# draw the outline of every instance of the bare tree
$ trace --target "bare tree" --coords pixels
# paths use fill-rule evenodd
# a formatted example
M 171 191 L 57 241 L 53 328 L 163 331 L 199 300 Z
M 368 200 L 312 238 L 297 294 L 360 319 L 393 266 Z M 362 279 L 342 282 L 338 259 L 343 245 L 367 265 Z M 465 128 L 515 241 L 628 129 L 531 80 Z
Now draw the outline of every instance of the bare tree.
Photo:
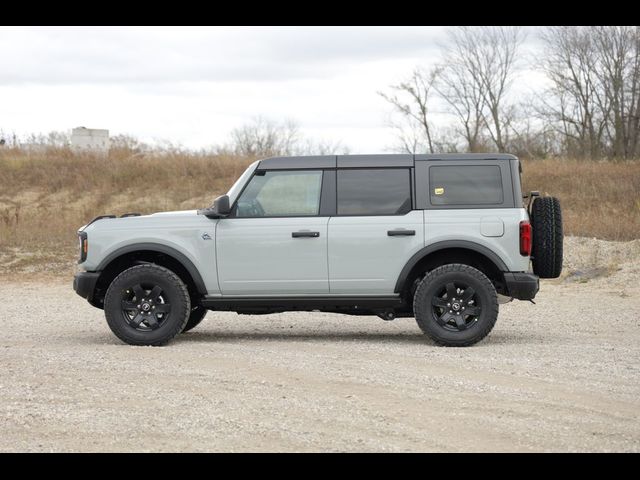
M 401 122 L 390 120 L 388 124 L 396 133 L 396 143 L 390 147 L 390 151 L 412 154 L 426 150 L 431 151 L 424 141 L 424 132 L 412 122 Z
M 640 154 L 640 29 L 636 26 L 573 26 L 569 27 L 548 27 L 543 33 L 542 38 L 545 44 L 545 54 L 542 64 L 552 85 L 543 104 L 545 112 L 565 136 L 566 150 L 569 154 L 594 158 L 605 156 L 616 158 L 632 158 Z
M 404 125 L 391 124 L 396 129 L 402 148 L 408 151 L 419 146 L 423 138 L 429 152 L 433 152 L 444 144 L 448 150 L 457 149 L 451 138 L 439 139 L 434 134 L 431 105 L 434 93 L 443 99 L 457 120 L 459 134 L 464 140 L 468 151 L 475 152 L 486 148 L 487 141 L 492 142 L 499 151 L 506 151 L 515 109 L 506 100 L 516 67 L 517 52 L 525 36 L 519 27 L 463 27 L 456 27 L 448 32 L 447 42 L 443 46 L 443 59 L 440 65 L 428 71 L 416 69 L 410 79 L 392 87 L 393 93 L 378 93 L 389 102 L 405 121 Z
M 414 153 L 421 143 L 420 137 L 424 137 L 429 152 L 434 153 L 434 141 L 431 124 L 430 113 L 430 98 L 435 80 L 438 75 L 438 68 L 427 72 L 417 68 L 409 80 L 390 87 L 393 93 L 378 92 L 383 98 L 389 102 L 408 124 L 406 127 L 397 123 L 391 123 L 399 132 L 399 139 L 404 150 L 409 152 Z
M 436 85 L 438 92 L 449 105 L 461 124 L 464 137 L 467 142 L 469 151 L 476 151 L 480 145 L 480 140 L 483 130 L 487 132 L 497 149 L 502 152 L 507 149 L 509 131 L 513 116 L 513 106 L 507 104 L 506 99 L 515 71 L 518 50 L 524 38 L 523 31 L 518 27 L 476 27 L 460 26 L 449 31 L 447 43 L 444 47 L 444 59 L 440 81 Z
M 294 153 L 297 155 L 331 155 L 348 154 L 350 149 L 339 140 L 333 141 L 334 140 L 305 138 L 298 142 L 297 143 L 294 148 Z
M 601 141 L 605 126 L 605 116 L 602 112 L 604 98 L 598 98 L 596 69 L 597 71 L 597 60 L 593 38 L 588 29 L 571 26 L 555 26 L 546 28 L 541 37 L 545 45 L 545 55 L 542 66 L 552 84 L 549 98 L 545 100 L 546 111 L 557 122 L 568 142 L 567 148 L 571 151 L 574 144 L 577 156 L 599 157 L 601 153 Z
M 253 157 L 285 156 L 292 155 L 319 155 L 346 154 L 349 150 L 340 140 L 317 139 L 306 137 L 301 133 L 297 122 L 293 120 L 278 122 L 259 116 L 248 123 L 232 130 L 230 144 L 214 148 L 219 153 L 232 153 L 239 155 Z
M 442 69 L 441 73 L 434 86 L 435 90 L 446 102 L 457 119 L 459 124 L 458 131 L 465 141 L 467 150 L 472 153 L 481 150 L 481 137 L 483 126 L 484 87 L 481 82 L 476 81 L 475 64 L 466 61 L 467 57 L 463 52 L 454 53 L 450 45 L 447 65 Z
M 239 155 L 254 157 L 263 156 L 290 155 L 294 154 L 294 149 L 300 138 L 299 128 L 296 122 L 289 120 L 279 123 L 273 121 L 263 117 L 259 116 L 253 119 L 251 123 L 233 129 L 231 133 L 232 150 Z
M 610 153 L 615 158 L 627 158 L 635 156 L 638 152 L 638 140 L 640 129 L 640 27 L 616 26 L 599 26 L 592 29 L 598 65 L 595 71 L 598 81 L 598 105 L 605 119 L 605 134 Z

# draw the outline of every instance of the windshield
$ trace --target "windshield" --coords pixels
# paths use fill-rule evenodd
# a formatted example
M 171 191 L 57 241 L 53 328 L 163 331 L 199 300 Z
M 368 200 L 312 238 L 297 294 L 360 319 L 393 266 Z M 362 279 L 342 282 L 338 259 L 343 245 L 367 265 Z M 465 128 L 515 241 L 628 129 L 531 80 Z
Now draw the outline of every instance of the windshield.
M 258 165 L 260 161 L 256 161 L 249 166 L 245 171 L 236 181 L 226 194 L 229 196 L 229 202 L 232 206 L 243 187 L 251 176 Z

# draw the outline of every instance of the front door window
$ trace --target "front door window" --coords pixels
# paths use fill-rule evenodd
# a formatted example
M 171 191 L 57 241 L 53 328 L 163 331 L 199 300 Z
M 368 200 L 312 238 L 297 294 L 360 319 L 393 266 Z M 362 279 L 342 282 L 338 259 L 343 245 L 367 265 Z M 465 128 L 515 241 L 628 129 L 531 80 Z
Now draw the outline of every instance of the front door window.
M 240 197 L 237 204 L 236 217 L 284 217 L 317 216 L 319 212 L 322 177 L 322 170 L 286 171 L 269 171 L 256 173 Z

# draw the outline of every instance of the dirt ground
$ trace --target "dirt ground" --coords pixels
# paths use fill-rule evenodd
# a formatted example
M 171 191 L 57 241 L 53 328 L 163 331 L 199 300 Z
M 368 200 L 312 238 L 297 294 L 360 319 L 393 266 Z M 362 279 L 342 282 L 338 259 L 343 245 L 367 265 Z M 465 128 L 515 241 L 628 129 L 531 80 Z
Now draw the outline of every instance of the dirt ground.
M 0 281 L 0 451 L 448 451 L 640 451 L 640 241 L 621 243 L 571 238 L 564 243 L 567 250 L 566 273 L 561 280 L 544 281 L 535 305 L 523 301 L 501 305 L 499 319 L 490 337 L 474 347 L 459 349 L 437 347 L 422 335 L 412 318 L 385 322 L 375 317 L 354 317 L 315 313 L 292 313 L 255 317 L 210 312 L 202 325 L 163 348 L 126 346 L 110 333 L 101 311 L 92 308 L 72 291 L 70 278 L 12 279 L 5 276 Z

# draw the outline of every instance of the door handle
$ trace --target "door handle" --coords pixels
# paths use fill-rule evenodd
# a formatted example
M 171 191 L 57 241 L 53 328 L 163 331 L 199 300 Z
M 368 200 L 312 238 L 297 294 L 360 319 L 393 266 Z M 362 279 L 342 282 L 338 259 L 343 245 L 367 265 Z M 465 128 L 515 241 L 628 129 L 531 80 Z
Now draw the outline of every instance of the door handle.
M 387 231 L 387 235 L 390 236 L 414 236 L 415 234 L 415 230 L 396 229 L 398 230 L 391 230 Z
M 315 238 L 319 237 L 320 233 L 321 232 L 307 231 L 298 231 L 296 232 L 292 232 L 292 234 L 291 234 L 293 238 L 308 237 Z

